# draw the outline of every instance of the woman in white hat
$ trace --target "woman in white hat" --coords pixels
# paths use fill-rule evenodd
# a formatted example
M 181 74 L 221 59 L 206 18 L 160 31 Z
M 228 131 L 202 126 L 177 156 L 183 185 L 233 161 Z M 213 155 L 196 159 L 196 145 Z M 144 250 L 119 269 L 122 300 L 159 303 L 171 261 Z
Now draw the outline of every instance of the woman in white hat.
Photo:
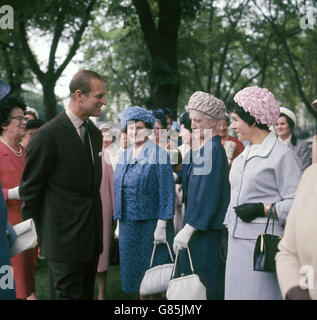
M 300 159 L 301 165 L 303 172 L 311 163 L 311 151 L 307 143 L 298 139 L 294 133 L 294 128 L 297 122 L 296 116 L 294 112 L 290 108 L 286 107 L 280 107 L 280 115 L 278 120 L 274 127 L 276 133 L 281 141 L 283 142 L 294 151 L 299 158 Z

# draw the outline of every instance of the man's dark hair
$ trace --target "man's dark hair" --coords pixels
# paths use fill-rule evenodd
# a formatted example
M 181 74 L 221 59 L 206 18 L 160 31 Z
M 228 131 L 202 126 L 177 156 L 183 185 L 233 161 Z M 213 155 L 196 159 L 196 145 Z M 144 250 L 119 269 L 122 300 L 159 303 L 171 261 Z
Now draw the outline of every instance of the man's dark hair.
M 166 107 L 164 108 L 163 109 L 163 110 L 166 116 L 170 117 L 174 121 L 176 120 L 176 116 L 175 114 L 170 108 Z
M 189 112 L 188 111 L 186 112 L 185 113 L 181 115 L 180 119 L 180 123 L 181 125 L 183 124 L 185 128 L 191 132 L 192 132 L 191 125 L 191 121 L 189 116 Z
M 69 85 L 70 95 L 74 94 L 76 90 L 80 90 L 86 95 L 90 93 L 91 89 L 90 85 L 91 79 L 97 79 L 104 82 L 104 80 L 101 75 L 93 71 L 89 70 L 81 70 L 74 75 Z
M 162 128 L 162 129 L 166 129 L 167 125 L 166 117 L 164 111 L 161 109 L 154 109 L 156 110 L 152 110 L 153 116 L 154 114 L 155 119 L 160 121 Z

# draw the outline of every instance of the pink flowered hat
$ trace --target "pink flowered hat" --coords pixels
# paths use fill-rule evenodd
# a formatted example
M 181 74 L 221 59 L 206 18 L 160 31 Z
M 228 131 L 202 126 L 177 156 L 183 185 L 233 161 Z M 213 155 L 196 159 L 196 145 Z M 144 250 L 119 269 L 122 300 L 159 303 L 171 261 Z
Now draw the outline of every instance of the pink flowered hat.
M 280 109 L 279 104 L 272 93 L 266 88 L 261 88 L 257 86 L 251 86 L 253 87 L 248 87 L 241 90 L 234 96 L 233 100 L 241 107 L 247 112 L 248 112 L 255 118 L 256 122 L 268 125 L 269 126 L 274 125 L 277 121 L 279 117 L 280 113 Z

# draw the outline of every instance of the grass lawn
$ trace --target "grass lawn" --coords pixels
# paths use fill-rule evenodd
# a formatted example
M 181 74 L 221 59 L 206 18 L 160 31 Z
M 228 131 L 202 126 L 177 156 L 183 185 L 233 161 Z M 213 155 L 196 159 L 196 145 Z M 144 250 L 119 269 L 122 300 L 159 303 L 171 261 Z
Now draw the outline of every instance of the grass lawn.
M 107 299 L 112 300 L 137 300 L 139 297 L 139 295 L 134 293 L 130 294 L 127 294 L 121 291 L 121 282 L 119 265 L 115 266 L 110 266 L 108 271 L 107 282 Z M 42 300 L 48 300 L 50 299 L 48 287 L 47 261 L 48 260 L 38 260 L 36 264 L 35 278 L 36 282 L 35 292 L 38 298 Z M 94 299 L 98 298 L 97 284 L 95 284 L 95 290 Z

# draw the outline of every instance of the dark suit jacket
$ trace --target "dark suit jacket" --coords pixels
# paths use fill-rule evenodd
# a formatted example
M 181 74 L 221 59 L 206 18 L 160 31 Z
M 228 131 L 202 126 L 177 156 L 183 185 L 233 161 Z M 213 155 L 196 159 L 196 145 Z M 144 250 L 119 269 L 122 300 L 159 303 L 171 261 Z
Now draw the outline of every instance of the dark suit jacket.
M 89 159 L 77 131 L 64 111 L 40 128 L 32 137 L 26 151 L 26 163 L 20 186 L 20 195 L 23 202 L 22 213 L 24 219 L 33 218 L 40 232 L 41 245 L 47 258 L 58 262 L 82 262 L 91 260 L 97 242 L 97 249 L 100 254 L 102 250 L 102 207 L 100 195 L 101 174 L 102 172 L 100 152 L 102 147 L 102 137 L 100 132 L 90 120 L 88 124 L 89 132 L 93 150 L 94 167 L 89 163 Z

